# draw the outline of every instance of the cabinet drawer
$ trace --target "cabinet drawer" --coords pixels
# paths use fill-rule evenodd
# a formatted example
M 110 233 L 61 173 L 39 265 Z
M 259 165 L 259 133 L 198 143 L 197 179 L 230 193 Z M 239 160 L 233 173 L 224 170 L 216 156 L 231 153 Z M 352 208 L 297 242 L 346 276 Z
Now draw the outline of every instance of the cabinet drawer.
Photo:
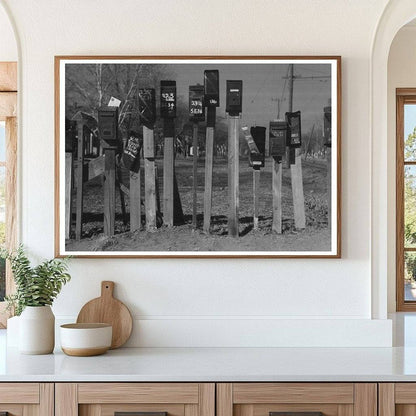
M 145 414 L 163 413 L 167 416 L 215 416 L 215 384 L 211 383 L 75 383 L 58 383 L 55 387 L 56 416 L 113 416 L 117 412 L 136 412 Z
M 22 416 L 31 415 L 53 416 L 54 412 L 54 385 L 50 383 L 0 383 L 0 414 L 3 413 L 8 414 L 8 416 Z
M 222 383 L 217 385 L 217 416 L 341 416 L 377 416 L 377 385 L 373 383 Z

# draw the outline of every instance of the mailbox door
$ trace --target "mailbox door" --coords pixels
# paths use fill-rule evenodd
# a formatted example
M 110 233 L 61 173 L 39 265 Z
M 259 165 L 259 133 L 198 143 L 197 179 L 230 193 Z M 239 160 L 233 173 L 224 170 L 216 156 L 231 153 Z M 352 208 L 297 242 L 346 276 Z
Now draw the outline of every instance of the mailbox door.
M 269 152 L 270 156 L 275 157 L 281 157 L 285 156 L 288 131 L 287 123 L 283 121 L 277 122 L 270 122 L 269 139 Z
M 227 80 L 226 85 L 226 112 L 228 112 L 230 116 L 238 116 L 242 111 L 242 80 Z
M 161 92 L 160 107 L 161 117 L 164 118 L 172 119 L 176 117 L 176 81 L 161 81 Z
M 139 110 L 140 120 L 142 124 L 151 129 L 152 129 L 156 121 L 156 108 L 155 89 L 151 88 L 141 88 L 138 95 L 139 101 Z
M 219 70 L 204 70 L 204 92 L 205 106 L 219 107 L 220 103 L 219 96 Z
M 189 116 L 191 121 L 196 122 L 200 121 L 204 121 L 205 117 L 204 94 L 204 87 L 199 85 L 189 86 Z

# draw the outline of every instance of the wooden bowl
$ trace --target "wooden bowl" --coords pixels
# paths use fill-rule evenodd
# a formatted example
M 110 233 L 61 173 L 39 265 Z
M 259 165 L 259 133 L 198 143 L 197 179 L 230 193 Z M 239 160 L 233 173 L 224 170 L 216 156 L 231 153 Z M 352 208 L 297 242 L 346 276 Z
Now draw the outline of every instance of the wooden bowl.
M 112 327 L 110 324 L 102 323 L 74 323 L 61 325 L 60 330 L 61 347 L 64 353 L 71 356 L 91 356 L 100 355 L 106 352 L 111 347 L 112 335 Z

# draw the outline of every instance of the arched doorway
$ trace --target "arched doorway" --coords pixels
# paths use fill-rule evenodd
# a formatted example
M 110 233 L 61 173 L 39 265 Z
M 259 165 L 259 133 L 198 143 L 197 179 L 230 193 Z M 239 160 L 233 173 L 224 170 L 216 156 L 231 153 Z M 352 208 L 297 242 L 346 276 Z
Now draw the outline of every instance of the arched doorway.
M 17 74 L 18 48 L 14 30 L 6 8 L 2 0 L 0 6 L 0 131 L 0 246 L 10 249 L 16 246 L 17 242 L 17 138 Z M 5 326 L 6 315 L 2 304 L 5 295 L 12 292 L 13 288 L 12 276 L 8 265 L 3 258 L 0 262 L 0 327 Z
M 391 189 L 389 189 L 389 171 L 386 167 L 388 166 L 388 141 L 392 139 L 388 134 L 388 58 L 391 45 L 396 34 L 402 27 L 416 17 L 416 3 L 412 0 L 393 0 L 388 3 L 380 20 L 374 39 L 371 55 L 371 123 L 372 163 L 371 170 L 372 176 L 371 235 L 372 281 L 372 319 L 386 319 L 388 310 L 387 303 L 388 295 L 389 267 L 392 259 L 391 246 L 389 242 L 391 231 L 389 225 L 394 220 L 395 210 L 389 209 L 388 201 L 391 196 Z

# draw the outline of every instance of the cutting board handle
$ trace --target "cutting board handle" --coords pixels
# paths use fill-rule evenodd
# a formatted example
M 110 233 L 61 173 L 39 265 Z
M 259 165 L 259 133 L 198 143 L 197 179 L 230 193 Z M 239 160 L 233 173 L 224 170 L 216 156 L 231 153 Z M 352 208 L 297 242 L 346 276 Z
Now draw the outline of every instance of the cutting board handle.
M 114 286 L 115 286 L 114 282 L 110 281 L 102 281 L 101 286 L 101 297 L 113 297 Z

